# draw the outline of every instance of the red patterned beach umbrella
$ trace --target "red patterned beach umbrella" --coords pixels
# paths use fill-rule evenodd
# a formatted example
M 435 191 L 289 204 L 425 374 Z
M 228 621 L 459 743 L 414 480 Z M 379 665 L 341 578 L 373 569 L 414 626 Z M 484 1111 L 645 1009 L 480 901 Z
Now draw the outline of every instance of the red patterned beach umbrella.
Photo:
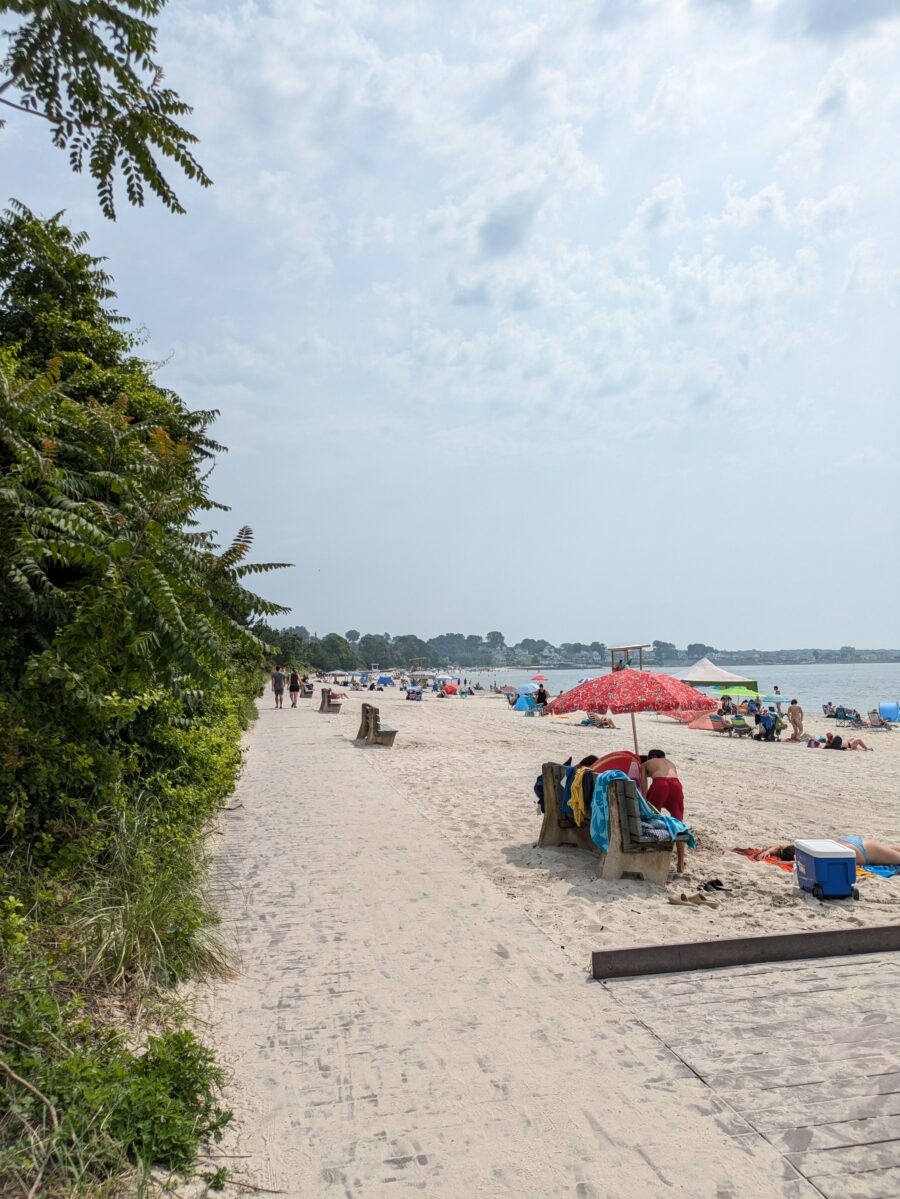
M 678 709 L 700 712 L 714 710 L 718 703 L 689 685 L 667 676 L 653 672 L 624 669 L 586 681 L 549 702 L 548 709 L 551 713 L 562 714 L 577 711 L 631 713 L 635 747 L 638 751 L 634 713 L 650 711 L 663 712 Z

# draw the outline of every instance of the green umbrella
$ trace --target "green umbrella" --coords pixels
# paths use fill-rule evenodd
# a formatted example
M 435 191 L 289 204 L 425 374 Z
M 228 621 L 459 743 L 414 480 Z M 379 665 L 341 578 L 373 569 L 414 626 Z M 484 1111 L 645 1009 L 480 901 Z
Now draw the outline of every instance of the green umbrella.
M 745 696 L 760 699 L 761 693 L 751 688 L 741 685 L 734 685 L 723 689 L 715 688 L 718 695 L 727 695 L 736 697 L 741 696 Z

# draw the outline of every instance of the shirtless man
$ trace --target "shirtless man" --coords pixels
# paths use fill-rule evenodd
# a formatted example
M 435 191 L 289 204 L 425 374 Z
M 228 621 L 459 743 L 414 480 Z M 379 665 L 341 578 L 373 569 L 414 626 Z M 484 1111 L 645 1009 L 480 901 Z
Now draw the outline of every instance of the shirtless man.
M 642 765 L 642 789 L 646 798 L 658 810 L 666 809 L 670 815 L 683 822 L 684 816 L 684 800 L 682 784 L 674 764 L 666 756 L 664 751 L 657 749 L 649 751 L 646 761 Z M 685 844 L 679 840 L 676 844 L 677 866 L 677 874 L 685 875 Z
M 792 727 L 793 731 L 791 739 L 795 741 L 801 738 L 803 731 L 803 721 L 804 717 L 803 710 L 796 699 L 792 699 L 788 707 L 787 712 L 788 719 Z

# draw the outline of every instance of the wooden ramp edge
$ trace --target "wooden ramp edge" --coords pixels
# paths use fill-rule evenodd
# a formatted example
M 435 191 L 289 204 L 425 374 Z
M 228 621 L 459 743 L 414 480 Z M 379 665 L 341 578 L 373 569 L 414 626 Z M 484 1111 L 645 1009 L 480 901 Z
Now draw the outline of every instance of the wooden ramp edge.
M 595 981 L 637 976 L 721 968 L 742 965 L 842 956 L 900 950 L 900 925 L 814 931 L 766 936 L 684 943 L 653 945 L 595 951 L 592 955 L 592 973 Z

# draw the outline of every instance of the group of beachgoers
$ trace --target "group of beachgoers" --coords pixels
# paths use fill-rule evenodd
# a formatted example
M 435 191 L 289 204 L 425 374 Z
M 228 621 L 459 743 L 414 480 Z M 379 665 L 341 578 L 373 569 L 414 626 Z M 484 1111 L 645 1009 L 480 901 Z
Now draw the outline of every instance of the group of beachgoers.
M 644 796 L 657 811 L 666 813 L 684 824 L 685 803 L 683 786 L 675 764 L 662 749 L 653 749 L 641 757 L 640 787 Z M 883 843 L 874 838 L 856 834 L 846 834 L 832 839 L 853 849 L 858 866 L 875 865 L 893 866 L 900 865 L 900 844 Z M 786 862 L 793 861 L 795 856 L 794 843 L 772 846 L 758 851 L 752 856 L 761 860 L 774 857 Z M 690 877 L 686 872 L 686 848 L 684 842 L 676 841 L 676 879 Z M 592 766 L 599 759 L 594 755 L 589 755 L 579 762 L 579 766 Z
M 741 716 L 749 723 L 752 719 L 755 730 L 751 738 L 757 741 L 780 741 L 785 728 L 790 724 L 791 732 L 788 740 L 792 742 L 805 742 L 809 748 L 821 748 L 838 751 L 870 751 L 870 747 L 859 737 L 845 737 L 829 733 L 820 738 L 804 735 L 804 711 L 796 698 L 791 700 L 784 715 L 780 701 L 773 708 L 754 698 L 739 706 L 729 697 L 725 695 L 716 713 L 728 733 L 735 731 L 734 716 Z

